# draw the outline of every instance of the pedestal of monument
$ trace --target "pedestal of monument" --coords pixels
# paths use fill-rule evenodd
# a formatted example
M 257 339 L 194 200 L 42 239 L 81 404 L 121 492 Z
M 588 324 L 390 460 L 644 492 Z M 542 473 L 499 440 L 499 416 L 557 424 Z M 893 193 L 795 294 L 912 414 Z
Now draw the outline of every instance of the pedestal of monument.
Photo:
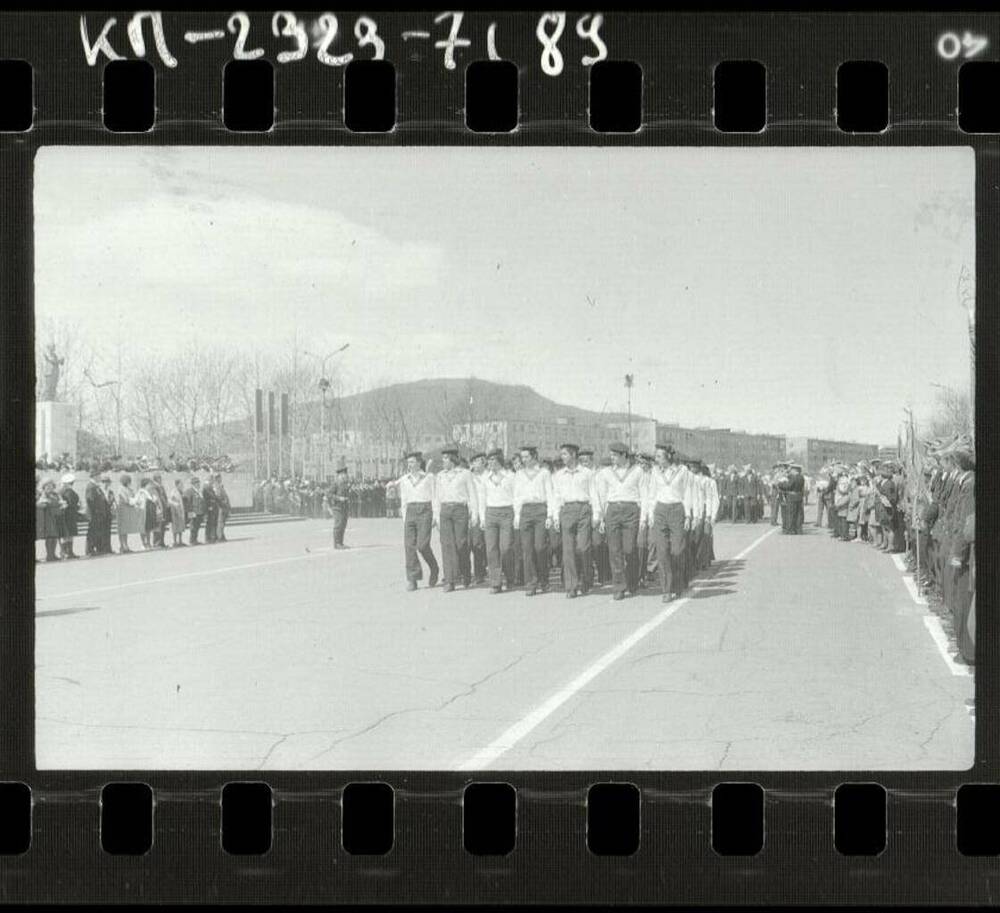
M 48 459 L 54 459 L 68 452 L 72 459 L 76 460 L 77 450 L 77 408 L 74 404 L 49 401 L 36 402 L 35 452 L 38 459 L 45 453 Z

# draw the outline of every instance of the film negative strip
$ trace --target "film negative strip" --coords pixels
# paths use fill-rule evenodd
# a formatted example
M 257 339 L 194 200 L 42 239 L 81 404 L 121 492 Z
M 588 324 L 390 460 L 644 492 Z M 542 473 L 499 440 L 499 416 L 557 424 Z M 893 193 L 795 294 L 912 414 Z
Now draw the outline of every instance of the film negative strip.
M 976 14 L 268 11 L 4 13 L 0 30 L 4 476 L 13 519 L 4 524 L 0 735 L 0 880 L 6 902 L 613 903 L 992 903 L 1000 886 L 1000 726 L 997 651 L 996 439 L 1000 16 Z

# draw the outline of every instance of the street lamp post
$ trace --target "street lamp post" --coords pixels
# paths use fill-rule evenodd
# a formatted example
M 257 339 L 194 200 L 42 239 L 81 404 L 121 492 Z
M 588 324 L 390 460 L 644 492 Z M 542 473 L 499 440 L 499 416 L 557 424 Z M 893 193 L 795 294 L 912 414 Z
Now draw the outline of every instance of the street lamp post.
M 631 393 L 634 381 L 634 375 L 630 374 L 625 374 L 625 385 L 627 393 L 627 413 L 628 417 L 627 436 L 627 443 L 630 453 L 633 449 L 632 442 L 632 427 L 631 404 Z
M 325 415 L 326 411 L 326 394 L 332 385 L 326 375 L 326 365 L 329 360 L 349 348 L 350 343 L 346 343 L 337 349 L 322 356 L 309 351 L 303 350 L 303 354 L 318 360 L 321 365 L 318 385 L 322 393 L 320 430 L 322 447 L 321 468 L 322 480 L 326 480 L 326 456 L 328 448 L 328 442 L 326 438 Z

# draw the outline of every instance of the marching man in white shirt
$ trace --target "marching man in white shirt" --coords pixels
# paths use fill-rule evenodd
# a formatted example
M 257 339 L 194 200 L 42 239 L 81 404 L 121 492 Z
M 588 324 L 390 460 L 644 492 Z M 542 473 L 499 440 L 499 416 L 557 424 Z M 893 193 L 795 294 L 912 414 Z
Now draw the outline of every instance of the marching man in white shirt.
M 694 506 L 692 495 L 691 474 L 687 467 L 677 461 L 675 450 L 670 444 L 657 444 L 655 453 L 656 465 L 652 471 L 643 522 L 650 526 L 655 540 L 663 603 L 670 602 L 682 590 L 683 560 L 687 534 L 691 529 Z
M 702 486 L 705 505 L 703 530 L 701 540 L 701 545 L 696 566 L 698 570 L 703 570 L 709 567 L 714 559 L 714 523 L 719 511 L 720 501 L 717 483 L 711 474 L 709 467 L 702 463 L 700 467 L 700 474 L 695 478 Z
M 563 571 L 567 598 L 575 598 L 579 595 L 585 595 L 590 591 L 593 579 L 592 542 L 592 527 L 600 523 L 600 507 L 594 488 L 594 475 L 592 470 L 578 464 L 577 457 L 579 447 L 575 444 L 562 444 L 560 457 L 565 465 L 554 474 L 553 481 L 555 522 L 562 535 L 563 559 Z
M 601 518 L 600 527 L 605 535 L 609 552 L 613 598 L 617 601 L 633 595 L 638 585 L 637 538 L 642 512 L 644 473 L 639 463 L 630 463 L 627 446 L 619 441 L 609 445 L 612 465 L 601 469 L 596 475 L 595 486 L 599 501 Z
M 459 449 L 450 447 L 442 450 L 443 469 L 438 473 L 435 482 L 434 518 L 438 526 L 442 556 L 444 592 L 453 592 L 457 583 L 462 582 L 467 589 L 471 583 L 470 550 L 469 544 L 470 528 L 478 525 L 480 513 L 477 492 L 477 486 L 471 472 L 458 464 Z
M 504 567 L 510 567 L 509 560 L 511 556 L 513 543 L 514 499 L 514 474 L 504 468 L 502 451 L 494 450 L 487 455 L 487 468 L 482 477 L 483 497 L 480 506 L 480 518 L 485 534 L 489 580 L 492 594 L 502 593 L 502 576 Z M 508 587 L 513 582 L 508 579 Z
M 532 597 L 538 592 L 547 592 L 549 584 L 548 530 L 552 527 L 554 503 L 551 473 L 538 463 L 537 450 L 534 446 L 521 446 L 520 453 L 522 468 L 515 473 L 514 484 L 514 515 L 513 528 L 520 531 L 526 589 L 525 596 Z
M 413 452 L 406 455 L 407 472 L 397 483 L 400 496 L 400 509 L 404 527 L 404 546 L 408 590 L 417 590 L 417 583 L 422 577 L 421 556 L 427 564 L 429 573 L 429 588 L 437 585 L 439 569 L 430 544 L 432 528 L 435 522 L 434 518 L 435 484 L 434 476 L 424 471 L 421 452 Z

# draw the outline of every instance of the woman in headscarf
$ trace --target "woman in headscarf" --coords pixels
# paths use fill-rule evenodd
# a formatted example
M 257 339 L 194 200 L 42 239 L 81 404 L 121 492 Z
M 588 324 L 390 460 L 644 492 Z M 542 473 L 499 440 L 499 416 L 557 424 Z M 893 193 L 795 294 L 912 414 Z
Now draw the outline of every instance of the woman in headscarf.
M 140 537 L 144 549 L 148 551 L 151 547 L 151 535 L 158 526 L 158 513 L 160 509 L 159 500 L 149 478 L 142 478 L 136 497 L 136 506 L 143 512 L 139 518 L 140 526 Z
M 42 515 L 41 522 L 41 534 L 45 541 L 46 555 L 46 563 L 60 560 L 57 550 L 58 543 L 64 538 L 64 530 L 63 517 L 64 503 L 60 497 L 54 480 L 50 479 L 43 482 L 40 496 L 37 505 Z
M 848 523 L 847 518 L 850 499 L 850 481 L 846 472 L 841 474 L 837 480 L 834 496 L 834 506 L 835 518 L 834 536 L 839 540 L 847 541 L 847 529 Z
M 132 532 L 139 532 L 141 528 L 137 523 L 135 510 L 136 496 L 131 486 L 132 482 L 131 478 L 128 474 L 124 474 L 119 478 L 120 486 L 115 498 L 117 526 L 120 550 L 120 554 L 127 554 L 132 552 L 128 545 L 128 535 Z
M 170 520 L 174 547 L 182 547 L 186 545 L 183 541 L 183 533 L 187 525 L 185 504 L 183 499 L 182 478 L 175 478 L 174 486 L 169 495 L 168 500 L 170 511 Z
M 870 481 L 868 475 L 863 473 L 858 480 L 858 528 L 859 536 L 858 541 L 867 542 L 869 538 L 868 522 L 872 506 Z

